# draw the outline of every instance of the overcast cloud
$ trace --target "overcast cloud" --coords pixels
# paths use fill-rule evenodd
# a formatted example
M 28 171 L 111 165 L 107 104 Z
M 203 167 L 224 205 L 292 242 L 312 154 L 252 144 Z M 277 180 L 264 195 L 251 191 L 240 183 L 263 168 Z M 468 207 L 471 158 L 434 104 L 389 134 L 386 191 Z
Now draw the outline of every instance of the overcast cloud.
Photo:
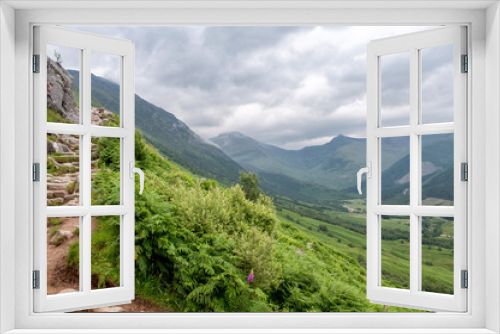
M 239 131 L 258 140 L 285 148 L 296 149 L 309 145 L 323 144 L 339 134 L 364 138 L 366 129 L 366 45 L 370 40 L 428 29 L 428 27 L 146 27 L 76 27 L 76 29 L 131 40 L 136 44 L 136 94 L 174 114 L 202 137 L 208 139 L 224 132 Z M 453 107 L 452 88 L 449 83 L 453 78 L 452 67 L 446 61 L 446 52 L 428 52 L 422 89 L 436 86 L 440 89 L 427 88 L 424 103 L 425 110 L 432 110 L 424 121 L 448 120 Z M 383 64 L 388 80 L 383 82 L 384 125 L 400 125 L 408 119 L 408 111 L 407 62 L 387 59 Z M 93 56 L 92 72 L 118 82 L 119 76 L 117 65 L 109 55 Z M 65 66 L 75 62 L 64 60 Z

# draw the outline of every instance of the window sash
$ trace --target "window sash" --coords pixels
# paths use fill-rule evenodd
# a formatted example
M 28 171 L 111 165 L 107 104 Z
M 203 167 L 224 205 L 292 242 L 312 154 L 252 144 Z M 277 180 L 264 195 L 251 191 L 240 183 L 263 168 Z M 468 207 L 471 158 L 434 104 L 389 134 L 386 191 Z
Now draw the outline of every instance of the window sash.
M 463 312 L 467 310 L 467 290 L 461 288 L 461 269 L 467 270 L 467 182 L 460 182 L 460 163 L 467 162 L 467 98 L 467 76 L 460 73 L 461 54 L 467 54 L 465 39 L 466 27 L 447 27 L 373 41 L 368 45 L 367 92 L 368 115 L 367 122 L 367 161 L 372 167 L 372 178 L 367 178 L 367 296 L 370 302 L 418 309 Z M 420 49 L 433 47 L 454 44 L 454 123 L 420 124 Z M 454 295 L 448 295 L 421 291 L 421 216 L 454 217 Z M 454 207 L 433 207 L 420 204 L 422 180 L 421 173 L 421 135 L 454 133 Z M 410 125 L 386 128 L 381 127 L 380 77 L 381 73 L 380 56 L 410 51 Z M 410 218 L 410 290 L 381 287 L 382 260 L 381 215 L 407 214 Z M 381 137 L 410 136 L 410 205 L 393 206 L 381 204 Z
M 34 312 L 72 311 L 102 306 L 129 303 L 134 297 L 134 209 L 135 204 L 134 191 L 134 180 L 129 177 L 129 162 L 134 161 L 135 125 L 134 115 L 133 58 L 133 44 L 127 41 L 60 28 L 41 26 L 34 29 L 34 54 L 40 54 L 40 73 L 34 74 L 34 162 L 40 162 L 40 181 L 33 184 L 34 222 L 34 270 L 40 270 L 40 289 L 33 289 Z M 47 98 L 46 87 L 47 83 L 46 48 L 48 44 L 74 48 L 81 50 L 80 77 L 81 100 L 80 115 L 80 124 L 48 123 L 46 114 Z M 47 240 L 46 225 L 47 217 L 80 217 L 80 269 L 79 292 L 51 295 L 47 295 Z M 46 138 L 48 133 L 79 135 L 81 139 L 80 156 L 80 165 L 81 193 L 79 206 L 47 207 L 47 171 Z M 99 52 L 117 55 L 121 57 L 121 128 L 91 126 L 91 52 Z M 120 215 L 120 287 L 95 290 L 91 289 L 91 216 Z M 121 205 L 113 206 L 91 206 L 91 140 L 92 136 L 112 137 L 121 139 L 120 165 L 120 179 Z

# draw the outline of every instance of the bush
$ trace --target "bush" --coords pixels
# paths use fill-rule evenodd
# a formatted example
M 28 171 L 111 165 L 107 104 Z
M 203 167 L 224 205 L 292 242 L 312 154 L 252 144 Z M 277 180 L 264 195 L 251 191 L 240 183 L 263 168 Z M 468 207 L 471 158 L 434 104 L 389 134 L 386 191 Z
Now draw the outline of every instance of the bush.
M 259 197 L 261 193 L 258 187 L 260 182 L 256 173 L 250 172 L 246 173 L 240 170 L 240 184 L 243 191 L 246 199 L 252 201 L 256 201 Z

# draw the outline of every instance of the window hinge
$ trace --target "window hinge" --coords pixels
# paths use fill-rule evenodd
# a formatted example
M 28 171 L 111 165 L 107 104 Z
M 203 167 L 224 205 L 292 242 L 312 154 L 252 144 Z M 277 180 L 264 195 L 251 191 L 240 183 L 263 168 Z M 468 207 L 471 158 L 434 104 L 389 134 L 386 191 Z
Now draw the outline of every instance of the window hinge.
M 468 287 L 468 271 L 466 270 L 461 270 L 461 288 L 463 289 L 467 289 Z
M 40 289 L 40 271 L 38 270 L 34 270 L 33 273 L 33 289 Z
M 468 164 L 466 163 L 461 163 L 461 181 L 468 181 Z
M 40 55 L 36 54 L 34 54 L 33 57 L 33 73 L 40 73 Z
M 468 56 L 464 54 L 462 55 L 461 56 L 461 73 L 468 73 Z
M 40 180 L 40 165 L 39 163 L 35 163 L 34 162 L 33 167 L 32 174 L 33 172 L 32 179 L 35 182 L 39 182 Z

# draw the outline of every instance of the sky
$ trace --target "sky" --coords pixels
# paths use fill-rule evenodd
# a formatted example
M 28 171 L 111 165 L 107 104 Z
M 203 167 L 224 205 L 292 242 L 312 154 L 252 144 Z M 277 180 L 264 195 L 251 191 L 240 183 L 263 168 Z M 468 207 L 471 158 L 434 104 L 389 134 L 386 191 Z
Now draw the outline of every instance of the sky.
M 135 70 L 136 93 L 146 100 L 172 113 L 203 138 L 208 139 L 226 132 L 237 131 L 263 142 L 289 149 L 299 149 L 305 146 L 324 144 L 340 134 L 353 137 L 364 137 L 366 132 L 366 46 L 371 40 L 424 30 L 432 27 L 333 27 L 311 26 L 289 27 L 270 26 L 264 27 L 143 26 L 139 27 L 88 26 L 70 28 L 130 40 L 135 44 L 136 59 Z M 422 117 L 425 122 L 452 121 L 453 98 L 452 46 L 422 50 Z M 382 126 L 408 125 L 409 116 L 409 59 L 407 53 L 382 57 Z M 92 73 L 119 82 L 119 64 L 116 56 L 92 54 Z M 77 53 L 58 48 L 63 58 L 63 67 L 78 68 Z M 49 55 L 54 56 L 51 48 Z

